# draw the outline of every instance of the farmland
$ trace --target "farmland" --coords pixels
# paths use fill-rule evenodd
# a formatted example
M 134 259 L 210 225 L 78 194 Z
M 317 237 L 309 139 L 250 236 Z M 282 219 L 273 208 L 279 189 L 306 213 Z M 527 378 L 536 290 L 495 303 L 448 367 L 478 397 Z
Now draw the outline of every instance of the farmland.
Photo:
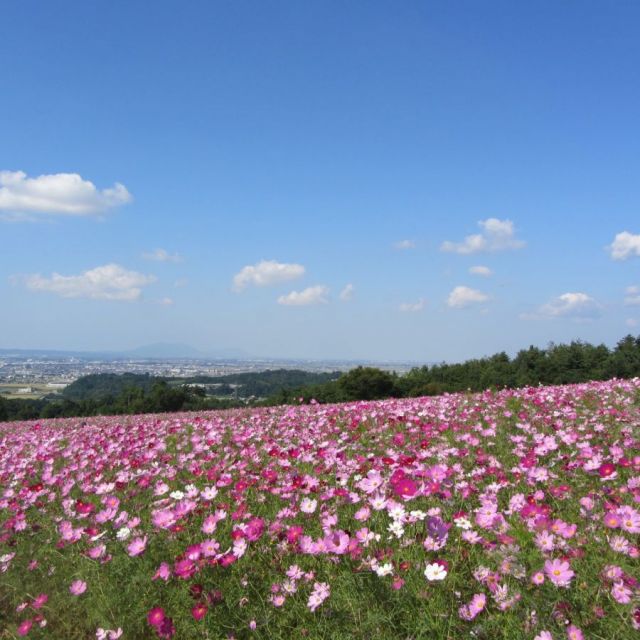
M 0 638 L 318 638 L 622 639 L 640 637 L 639 535 L 640 531 L 640 378 L 583 384 L 340 404 L 287 406 L 220 412 L 85 418 L 0 424 Z

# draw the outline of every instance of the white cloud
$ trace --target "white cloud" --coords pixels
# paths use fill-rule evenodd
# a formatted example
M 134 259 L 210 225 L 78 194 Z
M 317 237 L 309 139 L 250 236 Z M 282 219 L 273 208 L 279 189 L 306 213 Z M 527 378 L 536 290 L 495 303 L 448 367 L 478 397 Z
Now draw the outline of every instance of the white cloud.
M 415 242 L 411 240 L 406 239 L 404 240 L 398 241 L 393 244 L 393 248 L 397 250 L 407 250 L 415 248 Z
M 489 267 L 483 266 L 477 265 L 479 266 L 473 266 L 469 268 L 469 273 L 473 275 L 477 275 L 485 277 L 492 276 L 493 272 Z
M 158 248 L 151 252 L 146 252 L 142 254 L 143 258 L 148 260 L 162 262 L 168 262 L 177 263 L 182 262 L 183 259 L 182 256 L 176 253 L 171 255 L 166 249 Z
M 355 288 L 353 284 L 349 283 L 342 290 L 339 295 L 340 300 L 346 302 L 352 299 L 355 292 Z
M 636 286 L 631 286 L 626 289 L 626 295 L 624 299 L 624 304 L 629 306 L 634 305 L 640 305 L 640 287 Z
M 606 248 L 610 251 L 611 257 L 614 260 L 625 260 L 633 256 L 640 256 L 640 234 L 633 235 L 627 231 L 616 234 L 613 243 Z
M 427 301 L 421 297 L 417 302 L 411 303 L 402 303 L 399 307 L 400 311 L 409 313 L 422 311 L 425 307 Z
M 489 296 L 481 291 L 464 286 L 456 286 L 450 293 L 447 299 L 447 306 L 454 308 L 463 308 L 472 304 L 485 302 L 489 300 Z
M 66 173 L 43 175 L 31 178 L 21 171 L 0 171 L 0 212 L 8 212 L 6 218 L 14 221 L 22 219 L 34 219 L 28 214 L 53 214 L 74 216 L 99 215 L 114 207 L 130 202 L 133 198 L 124 185 L 116 183 L 110 188 L 100 190 L 91 182 L 74 173 Z
M 143 287 L 155 281 L 156 277 L 127 270 L 118 264 L 107 264 L 84 272 L 80 275 L 70 276 L 64 276 L 54 272 L 49 278 L 36 274 L 28 275 L 22 279 L 27 288 L 33 291 L 44 291 L 54 293 L 64 298 L 86 298 L 108 300 L 134 301 L 141 297 Z
M 637 326 L 640 324 L 637 319 L 629 318 L 627 319 L 626 319 L 625 323 L 628 327 L 633 328 Z
M 173 286 L 176 288 L 181 288 L 185 287 L 189 284 L 189 280 L 186 278 L 180 278 L 175 281 Z
M 174 300 L 169 297 L 165 297 L 158 300 L 158 304 L 162 305 L 163 306 L 171 306 L 174 304 Z
M 549 302 L 541 306 L 539 310 L 540 315 L 551 318 L 560 318 L 564 317 L 582 320 L 595 318 L 601 314 L 601 306 L 593 297 L 581 292 L 568 292 L 550 300 Z
M 329 288 L 323 285 L 317 285 L 315 286 L 309 287 L 299 292 L 293 291 L 286 295 L 280 296 L 277 300 L 278 304 L 289 306 L 304 306 L 320 304 L 326 304 L 328 301 Z
M 462 242 L 458 243 L 446 241 L 441 245 L 441 251 L 450 252 L 461 254 L 470 254 L 480 252 L 490 252 L 513 249 L 518 249 L 523 247 L 525 243 L 515 237 L 515 231 L 513 223 L 509 219 L 501 220 L 494 218 L 489 218 L 478 223 L 482 229 L 482 233 L 466 236 Z
M 305 269 L 303 265 L 282 263 L 272 260 L 266 261 L 264 260 L 254 265 L 248 265 L 242 268 L 233 278 L 233 287 L 234 291 L 239 292 L 251 285 L 263 287 L 278 284 L 296 279 L 304 275 Z

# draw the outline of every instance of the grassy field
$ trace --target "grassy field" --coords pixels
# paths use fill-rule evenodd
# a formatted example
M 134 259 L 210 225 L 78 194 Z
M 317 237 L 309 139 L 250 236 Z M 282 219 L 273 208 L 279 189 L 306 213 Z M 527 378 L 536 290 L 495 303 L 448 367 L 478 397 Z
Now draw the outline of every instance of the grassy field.
M 58 420 L 0 424 L 0 638 L 168 638 L 457 639 L 608 640 L 640 637 L 639 533 L 640 527 L 640 379 L 578 385 L 336 405 L 311 405 L 209 413 Z
M 49 394 L 57 392 L 57 390 L 47 386 L 46 384 L 28 383 L 0 383 L 0 396 L 9 399 L 39 399 Z M 18 389 L 31 388 L 33 392 L 29 393 L 18 393 Z

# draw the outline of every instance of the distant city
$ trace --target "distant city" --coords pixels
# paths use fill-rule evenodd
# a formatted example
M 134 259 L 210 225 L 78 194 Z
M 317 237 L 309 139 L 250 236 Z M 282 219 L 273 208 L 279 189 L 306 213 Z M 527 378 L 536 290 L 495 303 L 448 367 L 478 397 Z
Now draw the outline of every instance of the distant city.
M 160 355 L 164 353 L 180 353 L 180 345 L 158 345 L 155 350 L 153 345 L 130 352 L 121 353 L 75 352 L 43 350 L 0 349 L 0 395 L 9 398 L 39 398 L 62 391 L 66 386 L 86 375 L 102 373 L 133 373 L 176 378 L 189 378 L 200 375 L 213 376 L 222 376 L 234 373 L 257 372 L 276 369 L 297 369 L 314 372 L 347 371 L 359 365 L 372 366 L 400 373 L 406 372 L 419 363 L 396 362 L 278 359 L 246 357 L 215 357 L 193 356 L 187 357 Z M 183 352 L 192 353 L 196 351 L 184 347 Z M 147 354 L 158 353 L 157 358 Z

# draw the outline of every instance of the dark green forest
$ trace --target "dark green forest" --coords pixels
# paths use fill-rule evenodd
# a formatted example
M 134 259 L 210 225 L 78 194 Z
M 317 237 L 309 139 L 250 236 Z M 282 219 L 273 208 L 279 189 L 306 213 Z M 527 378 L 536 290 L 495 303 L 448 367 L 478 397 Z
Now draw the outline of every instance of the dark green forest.
M 542 384 L 562 384 L 640 376 L 640 338 L 629 335 L 618 342 L 614 348 L 577 341 L 566 344 L 551 344 L 545 349 L 532 346 L 519 352 L 512 359 L 504 352 L 455 364 L 439 364 L 414 368 L 402 376 L 372 367 L 358 367 L 346 373 L 313 373 L 296 370 L 279 370 L 177 380 L 136 374 L 97 374 L 81 378 L 65 389 L 62 395 L 40 400 L 0 399 L 0 420 L 14 420 L 59 417 L 151 413 L 229 408 L 243 406 L 266 406 L 315 401 L 322 403 L 379 399 L 393 397 L 414 397 L 452 392 L 521 387 Z

